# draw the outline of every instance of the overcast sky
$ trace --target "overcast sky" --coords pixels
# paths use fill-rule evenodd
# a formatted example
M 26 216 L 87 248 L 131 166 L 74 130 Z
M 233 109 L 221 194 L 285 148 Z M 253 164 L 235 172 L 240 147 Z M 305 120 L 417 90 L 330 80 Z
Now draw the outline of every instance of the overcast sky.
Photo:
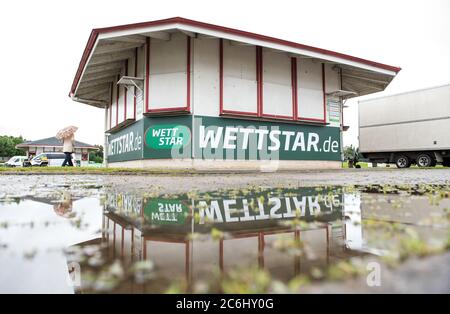
M 336 1 L 315 0 L 311 1 L 246 1 L 242 0 L 212 1 L 160 1 L 107 0 L 41 1 L 4 1 L 0 13 L 1 48 L 0 53 L 0 134 L 21 135 L 31 140 L 53 136 L 59 128 L 69 125 L 78 125 L 77 139 L 92 144 L 103 144 L 103 130 L 104 114 L 103 110 L 71 101 L 68 94 L 84 48 L 92 28 L 147 21 L 177 16 L 188 18 L 268 35 L 340 52 L 395 66 L 401 66 L 402 70 L 385 91 L 365 98 L 442 84 L 450 83 L 450 0 L 400 1 L 387 0 L 367 1 L 356 0 Z M 345 124 L 350 125 L 350 130 L 344 134 L 344 145 L 357 144 L 357 100 L 350 100 L 344 114 Z

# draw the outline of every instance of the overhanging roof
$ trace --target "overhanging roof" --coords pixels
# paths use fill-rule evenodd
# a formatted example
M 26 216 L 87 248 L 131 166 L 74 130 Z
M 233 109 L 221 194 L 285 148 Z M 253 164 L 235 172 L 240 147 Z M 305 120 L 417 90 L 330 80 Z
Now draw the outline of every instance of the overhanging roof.
M 21 143 L 15 146 L 18 148 L 35 147 L 39 146 L 40 147 L 62 147 L 63 143 L 55 137 L 51 137 L 47 138 L 34 141 L 29 141 Z M 76 148 L 99 149 L 93 145 L 82 142 L 76 141 L 75 140 L 74 147 L 75 148 Z
M 342 73 L 342 89 L 354 93 L 351 97 L 356 97 L 376 92 L 383 91 L 401 69 L 397 67 L 384 64 L 328 50 L 254 33 L 192 20 L 179 17 L 175 18 L 103 28 L 93 29 L 90 36 L 83 54 L 69 94 L 76 101 L 85 103 L 102 108 L 108 103 L 111 85 L 120 73 L 127 59 L 132 58 L 136 48 L 144 45 L 148 37 L 164 40 L 169 40 L 172 32 L 181 32 L 193 37 L 198 35 L 226 39 L 269 48 L 287 52 L 298 57 L 312 58 L 333 64 L 340 68 Z

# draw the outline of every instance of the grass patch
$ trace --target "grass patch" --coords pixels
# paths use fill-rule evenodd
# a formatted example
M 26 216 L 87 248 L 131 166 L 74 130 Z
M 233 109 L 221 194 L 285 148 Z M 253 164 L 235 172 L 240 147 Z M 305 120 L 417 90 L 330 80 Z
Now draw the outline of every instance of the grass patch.
M 433 167 L 420 167 L 414 164 L 407 168 L 405 169 L 439 169 L 450 168 L 448 167 L 444 167 L 443 165 L 439 164 Z M 372 167 L 374 168 L 377 169 L 398 169 L 395 164 L 389 164 L 389 167 L 380 166 L 376 167 Z M 363 168 L 369 168 L 369 163 L 365 162 L 358 162 L 358 165 L 362 166 L 360 167 Z M 348 163 L 346 162 L 342 162 L 342 168 L 344 169 L 348 169 Z
M 367 168 L 369 167 L 367 162 L 358 162 L 358 165 L 360 165 L 362 169 L 363 168 Z M 342 168 L 346 169 L 350 168 L 348 166 L 348 162 L 343 162 L 342 164 Z
M 114 168 L 82 167 L 52 167 L 17 167 L 13 168 L 9 167 L 0 167 L 0 174 L 67 174 L 129 174 L 138 174 L 167 173 L 189 173 L 193 171 L 185 169 L 146 169 L 124 168 Z

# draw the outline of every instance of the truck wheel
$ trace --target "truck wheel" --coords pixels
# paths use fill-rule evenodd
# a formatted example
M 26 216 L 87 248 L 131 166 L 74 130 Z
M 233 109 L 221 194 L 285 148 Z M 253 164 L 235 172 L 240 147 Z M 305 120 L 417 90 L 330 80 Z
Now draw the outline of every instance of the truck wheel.
M 434 161 L 430 155 L 428 154 L 419 154 L 416 159 L 416 164 L 420 167 L 432 167 L 434 162 Z
M 395 163 L 398 169 L 399 168 L 406 168 L 410 167 L 411 163 L 408 157 L 404 155 L 398 155 L 395 159 Z

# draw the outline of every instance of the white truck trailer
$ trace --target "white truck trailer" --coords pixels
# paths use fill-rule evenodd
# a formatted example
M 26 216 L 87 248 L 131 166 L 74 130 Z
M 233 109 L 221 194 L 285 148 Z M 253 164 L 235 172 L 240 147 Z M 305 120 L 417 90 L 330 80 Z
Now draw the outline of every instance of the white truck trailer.
M 413 164 L 423 167 L 430 167 L 440 164 L 450 167 L 450 84 L 446 85 L 413 91 L 394 95 L 359 101 L 359 150 L 363 157 L 374 163 L 395 163 L 398 168 L 406 168 Z

